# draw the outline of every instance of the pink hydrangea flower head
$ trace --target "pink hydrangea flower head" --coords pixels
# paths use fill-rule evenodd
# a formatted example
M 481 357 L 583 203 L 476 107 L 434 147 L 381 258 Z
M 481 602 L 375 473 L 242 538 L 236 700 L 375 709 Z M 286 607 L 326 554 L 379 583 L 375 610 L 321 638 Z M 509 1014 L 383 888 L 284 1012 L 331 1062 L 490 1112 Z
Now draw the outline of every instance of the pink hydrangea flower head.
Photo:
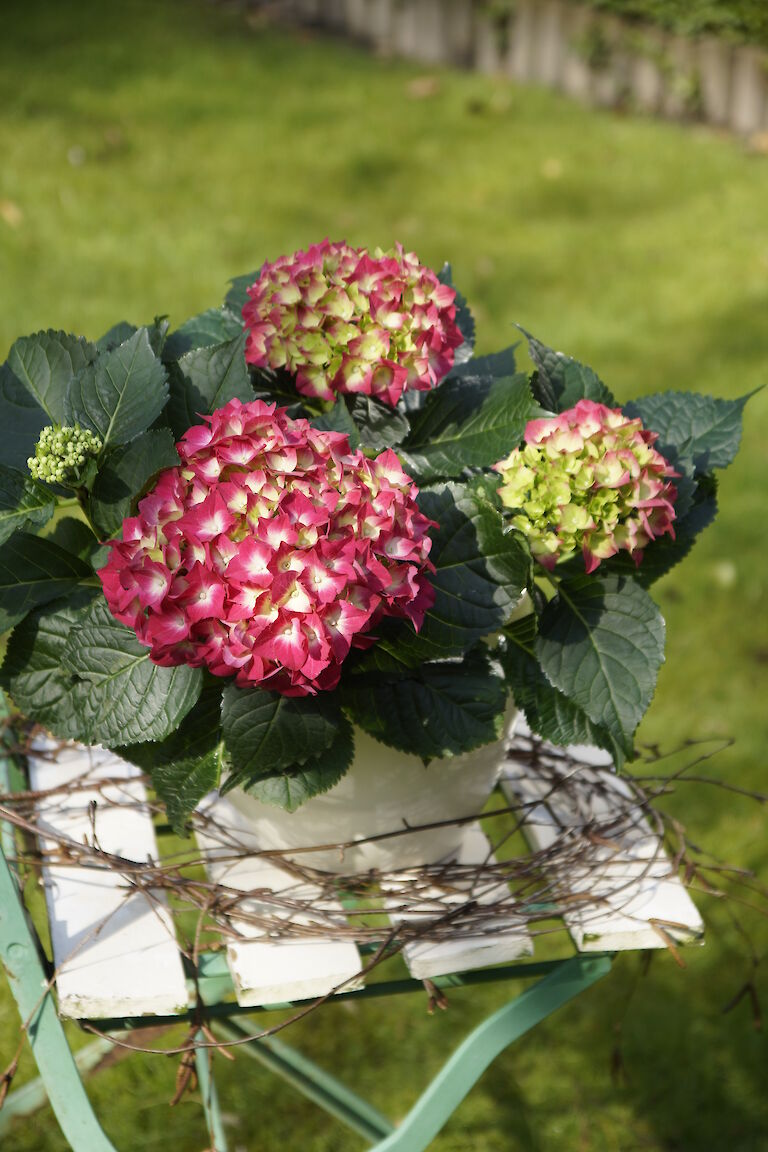
M 453 366 L 455 349 L 464 341 L 455 320 L 455 291 L 398 244 L 389 254 L 327 241 L 264 265 L 258 279 L 249 289 L 242 316 L 249 332 L 245 359 L 255 366 L 286 370 L 294 375 L 298 392 L 330 401 L 338 393 L 365 393 L 393 407 L 405 390 L 428 390 L 440 382 Z
M 674 535 L 676 489 L 670 480 L 678 475 L 654 446 L 658 434 L 645 429 L 639 419 L 629 420 L 620 411 L 583 399 L 572 408 L 554 417 L 528 421 L 523 444 L 495 466 L 504 481 L 499 491 L 503 504 L 516 513 L 510 522 L 527 536 L 533 556 L 548 569 L 582 551 L 587 572 L 593 572 L 600 562 L 625 549 L 639 565 L 647 543 L 664 534 Z
M 428 579 L 431 523 L 416 507 L 417 490 L 391 449 L 372 459 L 351 450 L 346 435 L 314 429 L 306 420 L 292 420 L 283 409 L 257 401 L 245 404 L 235 399 L 189 430 L 177 446 L 182 465 L 163 471 L 153 490 L 139 502 L 138 515 L 124 522 L 122 540 L 111 543 L 109 560 L 99 573 L 110 610 L 150 648 L 150 659 L 161 665 L 205 666 L 216 675 L 234 677 L 240 686 L 257 685 L 289 695 L 303 695 L 335 687 L 349 650 L 372 643 L 371 631 L 385 615 L 406 618 L 418 629 L 435 595 Z

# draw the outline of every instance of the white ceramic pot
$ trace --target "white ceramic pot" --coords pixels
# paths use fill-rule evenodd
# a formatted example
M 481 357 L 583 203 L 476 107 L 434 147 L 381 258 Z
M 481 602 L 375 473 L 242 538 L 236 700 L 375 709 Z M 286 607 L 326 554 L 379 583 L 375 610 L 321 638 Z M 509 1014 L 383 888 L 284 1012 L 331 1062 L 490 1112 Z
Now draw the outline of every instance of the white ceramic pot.
M 248 819 L 262 848 L 284 850 L 358 841 L 410 827 L 459 819 L 481 812 L 499 776 L 517 713 L 511 705 L 505 716 L 504 738 L 465 754 L 431 761 L 427 767 L 417 756 L 404 754 L 381 744 L 359 729 L 355 729 L 355 758 L 347 774 L 329 791 L 311 799 L 293 813 L 265 804 L 237 787 L 226 798 Z M 338 848 L 302 854 L 296 857 L 310 866 L 333 872 L 358 873 L 372 868 L 387 870 L 435 862 L 451 855 L 458 847 L 465 827 L 450 826 L 410 832 L 346 849 L 342 854 Z

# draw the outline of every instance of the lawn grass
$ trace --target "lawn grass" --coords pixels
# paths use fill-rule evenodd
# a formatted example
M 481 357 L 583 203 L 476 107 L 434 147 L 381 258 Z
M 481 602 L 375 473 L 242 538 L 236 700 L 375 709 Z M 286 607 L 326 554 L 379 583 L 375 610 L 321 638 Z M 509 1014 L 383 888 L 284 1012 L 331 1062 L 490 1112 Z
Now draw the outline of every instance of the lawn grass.
M 435 72 L 435 83 L 412 85 L 419 67 L 376 60 L 349 46 L 249 24 L 237 10 L 190 0 L 129 0 L 118 6 L 80 0 L 5 2 L 0 28 L 0 355 L 16 336 L 50 325 L 96 337 L 120 317 L 140 323 L 166 311 L 178 321 L 221 300 L 227 278 L 324 236 L 387 247 L 397 238 L 434 266 L 450 258 L 456 281 L 475 307 L 481 351 L 514 340 L 513 321 L 595 366 L 621 400 L 669 387 L 738 396 L 768 381 L 768 161 L 713 133 L 584 110 L 553 95 L 470 74 Z M 626 957 L 608 979 L 498 1060 L 434 1146 L 437 1152 L 768 1151 L 768 1043 L 752 1026 L 746 999 L 728 1016 L 721 1010 L 750 973 L 749 952 L 727 909 L 709 900 L 709 944 L 686 954 L 686 971 L 661 954 L 643 978 L 637 957 Z M 707 765 L 710 775 L 765 790 L 767 640 L 765 498 L 768 476 L 768 399 L 759 395 L 749 406 L 742 455 L 722 478 L 720 518 L 686 561 L 657 587 L 669 628 L 668 661 L 641 738 L 671 746 L 687 737 L 734 736 L 737 742 Z M 455 993 L 448 1012 L 428 1019 L 422 999 L 330 1007 L 294 1030 L 293 1039 L 397 1118 L 465 1031 L 506 995 L 500 988 Z M 218 1070 L 233 1149 L 353 1152 L 362 1142 L 243 1058 Z M 96 1078 L 93 1093 L 116 1147 L 198 1152 L 206 1143 L 198 1106 L 186 1102 L 168 1114 L 176 1065 L 139 1056 Z M 767 873 L 766 812 L 745 800 L 692 786 L 669 801 L 695 837 L 721 856 Z M 12 1152 L 50 1152 L 66 1147 L 48 1112 L 8 1137 Z M 15 1006 L 0 988 L 0 1070 L 15 1049 Z M 621 1018 L 625 1080 L 611 1081 L 611 1058 Z M 738 908 L 738 916 L 764 951 L 768 933 L 757 918 Z M 767 1001 L 768 983 L 762 968 L 756 978 Z M 26 1056 L 19 1079 L 33 1071 Z

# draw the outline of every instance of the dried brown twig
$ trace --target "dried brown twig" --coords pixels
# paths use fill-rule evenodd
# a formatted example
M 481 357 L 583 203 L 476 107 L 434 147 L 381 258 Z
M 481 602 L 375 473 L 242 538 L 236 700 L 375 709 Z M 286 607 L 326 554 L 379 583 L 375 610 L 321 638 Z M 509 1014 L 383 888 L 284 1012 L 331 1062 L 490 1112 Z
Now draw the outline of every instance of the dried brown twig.
M 662 760 L 651 752 L 642 763 L 643 777 L 611 776 L 534 739 L 516 738 L 511 752 L 518 770 L 536 776 L 536 798 L 498 804 L 481 816 L 492 851 L 479 864 L 440 863 L 385 872 L 335 875 L 312 865 L 312 851 L 351 848 L 345 842 L 290 852 L 253 852 L 209 810 L 193 816 L 192 827 L 214 843 L 217 866 L 259 854 L 291 878 L 279 892 L 266 887 L 246 891 L 211 879 L 205 871 L 210 856 L 191 841 L 189 849 L 179 852 L 178 843 L 160 836 L 160 859 L 137 862 L 104 850 L 98 841 L 100 805 L 110 804 L 125 780 L 84 777 L 45 792 L 25 791 L 0 796 L 0 817 L 25 835 L 17 863 L 35 872 L 57 864 L 112 871 L 121 877 L 127 900 L 139 892 L 155 907 L 170 907 L 179 947 L 194 977 L 203 954 L 247 933 L 263 934 L 272 940 L 321 937 L 350 940 L 373 949 L 364 974 L 416 939 L 436 941 L 509 932 L 511 924 L 524 924 L 531 936 L 562 931 L 552 921 L 576 911 L 588 925 L 589 917 L 624 911 L 645 870 L 656 879 L 674 875 L 696 890 L 739 901 L 739 885 L 756 897 L 758 910 L 768 914 L 768 891 L 749 872 L 715 861 L 690 842 L 683 826 L 662 809 L 660 802 L 686 783 L 717 784 L 694 771 L 711 753 L 697 749 L 691 760 L 670 774 L 647 772 Z M 201 1002 L 189 1034 L 182 1044 L 163 1049 L 141 1046 L 122 1037 L 111 1037 L 121 1049 L 182 1054 L 178 1096 L 191 1084 L 195 1071 L 189 1055 L 201 1046 L 220 1050 L 243 1041 L 220 1041 L 209 1031 Z M 51 805 L 70 805 L 83 790 L 101 797 L 90 805 L 90 835 L 80 842 L 51 830 Z M 542 810 L 567 812 L 547 848 L 527 852 L 518 842 L 519 833 Z M 341 989 L 336 989 L 261 1034 L 268 1037 L 316 1009 Z M 675 958 L 674 925 L 655 923 L 654 927 Z M 430 1005 L 444 1007 L 443 998 L 427 985 Z M 126 791 L 118 802 L 128 807 L 139 802 Z M 413 830 L 402 828 L 372 839 L 389 839 Z M 150 811 L 161 817 L 162 807 L 150 799 Z M 181 931 L 194 913 L 194 930 Z M 738 998 L 753 996 L 746 986 Z M 381 926 L 383 909 L 390 924 Z M 762 803 L 767 797 L 746 793 Z M 470 824 L 477 815 L 455 823 Z M 103 1035 L 91 1022 L 87 1029 Z

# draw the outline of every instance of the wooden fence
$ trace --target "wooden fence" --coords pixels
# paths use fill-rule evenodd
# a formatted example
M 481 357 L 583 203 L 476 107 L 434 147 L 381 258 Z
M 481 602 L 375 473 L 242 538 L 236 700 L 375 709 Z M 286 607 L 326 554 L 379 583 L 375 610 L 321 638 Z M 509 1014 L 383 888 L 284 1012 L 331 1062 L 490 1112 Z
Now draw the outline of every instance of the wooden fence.
M 648 25 L 630 23 L 569 0 L 285 0 L 278 7 L 289 19 L 348 35 L 381 54 L 396 55 L 430 64 L 449 64 L 507 76 L 517 82 L 556 88 L 575 98 L 602 106 L 615 106 L 678 119 L 702 120 L 749 137 L 768 133 L 768 53 L 755 47 L 734 45 L 714 37 L 682 38 Z

